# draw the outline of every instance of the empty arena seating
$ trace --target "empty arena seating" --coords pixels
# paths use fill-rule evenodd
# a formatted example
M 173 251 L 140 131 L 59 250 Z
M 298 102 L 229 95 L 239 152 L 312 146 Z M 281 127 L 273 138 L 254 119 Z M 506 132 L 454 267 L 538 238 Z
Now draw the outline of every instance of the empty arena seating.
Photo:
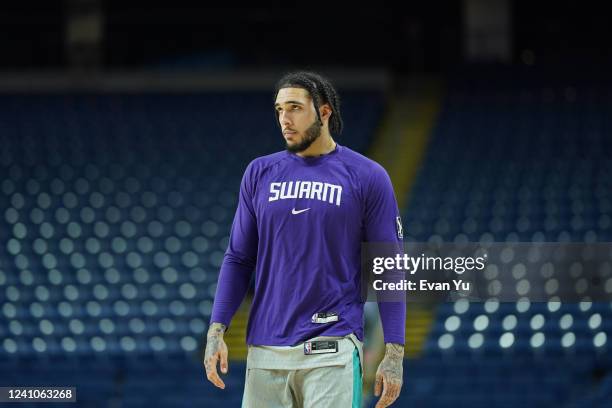
M 211 309 L 218 272 L 227 241 L 242 173 L 251 158 L 282 149 L 282 139 L 274 120 L 271 95 L 264 93 L 210 93 L 202 94 L 41 94 L 0 96 L 0 375 L 3 385 L 41 385 L 76 386 L 80 407 L 190 406 L 240 406 L 245 363 L 231 362 L 224 393 L 206 382 L 199 356 Z M 483 67 L 453 74 L 408 206 L 403 211 L 405 236 L 408 241 L 481 242 L 612 242 L 612 140 L 609 136 L 612 102 L 609 82 L 598 75 Z M 403 392 L 394 406 L 427 407 L 607 407 L 612 399 L 611 302 L 538 302 L 525 299 L 519 302 L 449 302 L 440 304 L 421 357 L 405 361 Z M 383 114 L 383 95 L 373 92 L 349 92 L 344 99 L 345 133 L 337 141 L 364 153 Z
M 201 362 L 202 335 L 206 332 L 218 275 L 235 208 L 241 176 L 250 159 L 285 148 L 274 116 L 272 95 L 264 92 L 243 93 L 165 94 L 41 94 L 0 96 L 0 336 L 0 375 L 2 386 L 60 385 L 77 387 L 78 406 L 216 406 L 215 401 L 228 407 L 240 405 L 244 368 L 240 363 L 231 366 L 226 381 L 229 392 L 222 393 L 206 381 Z M 367 148 L 384 108 L 381 93 L 352 91 L 344 99 L 345 131 L 339 142 L 362 152 Z
M 404 213 L 405 229 L 410 241 L 479 242 L 612 242 L 612 140 L 609 135 L 612 102 L 609 82 L 605 77 L 540 69 L 481 68 L 457 73 L 452 77 L 410 202 Z M 556 302 L 531 301 L 526 298 L 516 302 L 469 302 L 462 300 L 440 304 L 421 359 L 405 363 L 405 385 L 397 406 L 439 407 L 456 406 L 485 407 L 609 407 L 612 401 L 610 345 L 612 338 L 612 286 L 608 292 L 608 301 Z M 601 271 L 603 278 L 612 276 L 612 258 Z

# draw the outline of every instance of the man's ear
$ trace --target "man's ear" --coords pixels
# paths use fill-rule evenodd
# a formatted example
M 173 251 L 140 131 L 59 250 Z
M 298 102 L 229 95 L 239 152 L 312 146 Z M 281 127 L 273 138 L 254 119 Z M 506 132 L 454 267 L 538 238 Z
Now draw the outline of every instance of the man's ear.
M 319 109 L 321 120 L 327 119 L 328 121 L 329 119 L 333 113 L 333 112 L 329 104 L 323 104 Z

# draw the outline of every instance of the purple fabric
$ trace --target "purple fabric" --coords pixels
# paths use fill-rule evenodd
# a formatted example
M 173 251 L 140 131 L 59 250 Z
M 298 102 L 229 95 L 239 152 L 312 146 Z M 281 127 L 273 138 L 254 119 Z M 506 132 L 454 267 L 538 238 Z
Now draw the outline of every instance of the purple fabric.
M 353 332 L 363 341 L 363 302 L 361 298 L 360 254 L 362 242 L 400 242 L 396 228 L 399 212 L 389 176 L 379 164 L 343 146 L 338 145 L 331 153 L 313 158 L 304 158 L 285 151 L 258 158 L 249 164 L 242 179 L 238 206 L 232 226 L 230 240 L 220 272 L 211 318 L 211 322 L 219 322 L 228 326 L 247 292 L 252 274 L 255 270 L 255 290 L 247 330 L 247 344 L 286 346 L 295 345 L 309 338 L 322 335 L 339 336 Z M 405 302 L 378 302 L 385 342 L 404 344 L 405 328 Z M 338 312 L 339 321 L 322 324 L 311 322 L 312 314 L 321 312 Z

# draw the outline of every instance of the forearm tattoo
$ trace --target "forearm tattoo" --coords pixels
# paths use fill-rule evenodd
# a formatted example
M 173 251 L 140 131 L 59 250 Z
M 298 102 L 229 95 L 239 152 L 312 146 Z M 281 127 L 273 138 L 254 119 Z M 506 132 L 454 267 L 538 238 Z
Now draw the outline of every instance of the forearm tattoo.
M 220 351 L 220 348 L 223 341 L 223 333 L 225 332 L 226 326 L 220 323 L 212 323 L 209 328 L 207 335 L 207 342 L 205 350 L 204 362 L 205 366 L 206 372 L 209 373 L 213 372 L 213 366 L 216 372 L 216 366 L 217 360 L 212 358 L 216 353 Z
M 404 354 L 404 346 L 400 344 L 391 343 L 387 343 L 386 346 L 385 357 L 388 357 L 394 359 L 398 359 L 402 361 Z
M 403 370 L 403 364 L 404 348 L 401 344 L 386 343 L 386 349 L 385 354 L 380 367 L 382 373 L 388 375 L 390 380 L 397 380 L 401 382 L 402 378 Z
M 404 347 L 399 344 L 387 343 L 384 357 L 379 365 L 376 377 L 376 386 L 377 392 L 383 391 L 380 400 L 376 406 L 377 408 L 389 406 L 397 399 L 401 390 L 403 379 L 403 365 Z
M 221 323 L 212 323 L 209 328 L 208 332 L 207 333 L 207 338 L 214 337 L 218 337 L 219 335 L 223 335 L 226 329 L 225 325 Z

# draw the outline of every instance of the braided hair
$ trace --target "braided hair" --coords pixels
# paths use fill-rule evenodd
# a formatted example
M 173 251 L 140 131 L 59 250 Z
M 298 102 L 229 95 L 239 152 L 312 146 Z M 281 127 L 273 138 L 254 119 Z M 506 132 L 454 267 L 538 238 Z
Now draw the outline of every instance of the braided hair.
M 319 107 L 324 104 L 329 104 L 332 109 L 332 114 L 329 120 L 329 131 L 333 134 L 341 134 L 343 128 L 343 124 L 340 112 L 340 99 L 336 90 L 328 79 L 314 72 L 300 71 L 287 73 L 276 83 L 274 99 L 276 100 L 279 90 L 283 88 L 301 88 L 306 90 L 312 98 L 316 114 L 320 124 L 322 123 L 319 111 Z M 278 112 L 275 111 L 277 122 L 278 124 Z

